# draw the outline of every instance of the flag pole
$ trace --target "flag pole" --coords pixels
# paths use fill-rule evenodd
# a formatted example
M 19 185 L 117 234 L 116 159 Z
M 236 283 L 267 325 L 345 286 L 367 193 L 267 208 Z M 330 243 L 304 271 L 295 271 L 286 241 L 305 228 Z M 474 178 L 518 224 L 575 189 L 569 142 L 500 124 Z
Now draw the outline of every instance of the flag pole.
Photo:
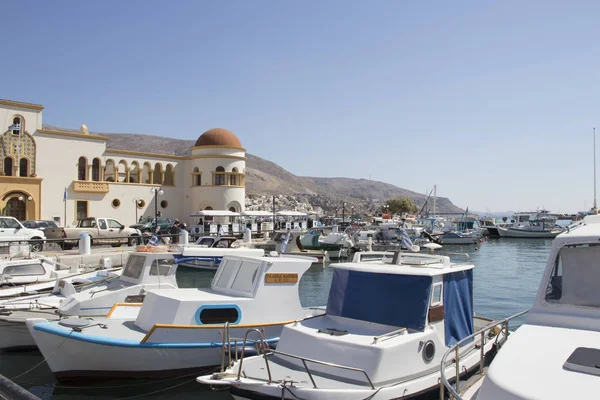
M 597 194 L 596 187 L 596 154 L 595 133 L 595 126 L 593 129 L 593 144 L 594 150 L 593 148 L 594 160 L 594 188 L 593 209 L 593 213 L 596 214 L 598 213 L 597 207 L 596 192 Z
M 63 199 L 64 205 L 64 222 L 63 227 L 65 227 L 67 226 L 66 222 L 67 214 L 67 208 L 66 197 L 67 189 L 65 188 Z

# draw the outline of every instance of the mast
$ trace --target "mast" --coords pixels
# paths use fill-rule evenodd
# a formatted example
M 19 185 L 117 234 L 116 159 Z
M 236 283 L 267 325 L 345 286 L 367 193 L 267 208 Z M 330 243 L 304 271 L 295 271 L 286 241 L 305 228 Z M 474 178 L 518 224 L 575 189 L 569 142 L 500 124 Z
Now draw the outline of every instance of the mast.
M 433 190 L 434 190 L 433 207 L 433 217 L 435 220 L 436 214 L 436 193 L 437 185 L 434 185 Z
M 593 141 L 594 169 L 594 193 L 593 208 L 592 210 L 594 214 L 598 213 L 597 207 L 596 190 L 596 155 L 595 134 L 595 126 L 593 129 Z

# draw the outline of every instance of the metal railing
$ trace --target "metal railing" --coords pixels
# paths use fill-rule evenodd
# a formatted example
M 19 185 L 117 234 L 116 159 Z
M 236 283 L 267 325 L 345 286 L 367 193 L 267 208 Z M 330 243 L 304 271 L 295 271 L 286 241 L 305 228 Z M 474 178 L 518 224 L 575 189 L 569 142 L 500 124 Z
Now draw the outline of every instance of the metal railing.
M 253 341 L 257 346 L 258 355 L 261 347 L 263 350 L 262 355 L 265 361 L 265 364 L 268 377 L 268 382 L 270 385 L 273 381 L 269 363 L 268 356 L 273 354 L 300 360 L 311 381 L 313 388 L 318 389 L 318 387 L 310 370 L 307 363 L 312 363 L 325 366 L 362 373 L 366 379 L 371 389 L 375 390 L 373 383 L 366 371 L 362 369 L 340 365 L 299 356 L 271 349 L 267 351 L 267 347 L 263 333 L 259 330 L 255 328 L 246 331 L 243 340 L 237 375 L 237 380 L 240 380 L 243 368 L 244 354 L 246 346 L 248 342 L 248 335 L 253 332 L 259 333 L 259 341 Z M 228 337 L 229 326 L 225 323 L 225 331 L 223 337 L 223 345 L 225 351 L 226 342 L 230 343 L 231 338 Z M 222 373 L 225 369 L 224 367 L 225 356 L 223 352 L 222 359 Z M 232 354 L 230 350 L 228 354 Z
M 460 349 L 462 345 L 470 341 L 480 335 L 480 353 L 479 372 L 482 379 L 485 374 L 484 366 L 485 360 L 485 337 L 486 333 L 499 326 L 501 327 L 501 331 L 495 334 L 497 345 L 499 349 L 508 338 L 509 334 L 509 321 L 526 314 L 529 310 L 525 310 L 511 316 L 502 320 L 494 320 L 479 330 L 461 340 L 445 352 L 442 358 L 440 366 L 441 377 L 440 384 L 440 399 L 444 399 L 445 389 L 450 393 L 450 397 L 458 400 L 462 400 L 461 396 L 460 381 Z M 451 363 L 455 363 L 455 383 L 453 387 L 446 376 L 446 370 Z M 450 354 L 454 354 L 454 358 L 450 361 L 446 361 Z M 500 339 L 500 333 L 504 335 Z
M 402 332 L 407 332 L 407 328 L 401 328 L 397 330 L 396 330 L 383 334 L 379 336 L 374 337 L 374 340 L 372 344 L 376 344 L 379 339 L 386 338 L 390 338 L 397 335 L 404 333 Z

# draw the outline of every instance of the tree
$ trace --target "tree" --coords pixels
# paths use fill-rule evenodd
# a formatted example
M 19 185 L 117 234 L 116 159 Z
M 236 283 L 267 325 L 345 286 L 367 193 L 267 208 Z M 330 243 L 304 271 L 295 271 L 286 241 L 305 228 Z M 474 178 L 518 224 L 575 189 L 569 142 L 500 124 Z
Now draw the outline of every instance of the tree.
M 390 208 L 389 209 L 390 214 L 417 213 L 418 209 L 417 205 L 409 198 L 397 198 L 386 201 L 386 205 Z

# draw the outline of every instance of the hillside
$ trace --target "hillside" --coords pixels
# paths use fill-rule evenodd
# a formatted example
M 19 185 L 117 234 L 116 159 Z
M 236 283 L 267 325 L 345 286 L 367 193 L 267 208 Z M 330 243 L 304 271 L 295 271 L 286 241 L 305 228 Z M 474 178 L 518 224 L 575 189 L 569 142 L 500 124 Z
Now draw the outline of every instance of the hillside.
M 246 176 L 247 195 L 278 195 L 295 196 L 307 201 L 314 206 L 319 206 L 328 211 L 338 208 L 342 202 L 348 202 L 348 207 L 355 206 L 357 210 L 366 211 L 375 211 L 385 200 L 397 197 L 408 197 L 420 206 L 425 202 L 425 195 L 382 182 L 364 179 L 342 178 L 307 177 L 296 176 L 275 163 L 247 153 Z M 190 154 L 188 149 L 194 145 L 194 141 L 139 134 L 94 133 L 109 137 L 108 148 L 183 156 Z M 437 211 L 442 212 L 462 212 L 463 210 L 455 206 L 449 199 L 437 197 Z M 44 129 L 57 129 L 78 132 L 77 130 L 70 130 L 44 125 Z

